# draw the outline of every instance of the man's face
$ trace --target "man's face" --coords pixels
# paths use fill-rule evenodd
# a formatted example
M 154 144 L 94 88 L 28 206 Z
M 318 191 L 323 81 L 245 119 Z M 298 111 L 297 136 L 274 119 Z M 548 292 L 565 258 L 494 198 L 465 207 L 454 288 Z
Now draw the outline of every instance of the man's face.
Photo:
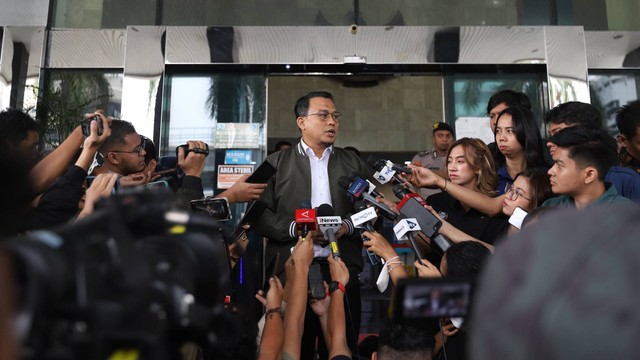
M 630 139 L 621 134 L 619 137 L 620 142 L 626 147 L 628 153 L 633 157 L 638 160 L 640 160 L 640 128 L 636 128 L 636 132 L 634 136 Z
M 446 152 L 453 141 L 453 137 L 451 132 L 447 130 L 437 130 L 433 133 L 432 140 L 436 151 L 441 152 Z
M 336 113 L 336 109 L 332 100 L 321 97 L 315 97 L 310 99 L 308 112 L 306 116 L 301 116 L 297 118 L 297 124 L 301 130 L 303 139 L 307 145 L 313 148 L 326 148 L 334 143 L 338 134 L 339 126 L 338 119 L 334 119 L 332 114 Z
M 490 110 L 489 115 L 490 121 L 491 131 L 495 133 L 495 127 L 498 116 L 502 111 L 508 108 L 508 107 L 506 103 L 501 103 L 496 106 Z
M 146 153 L 143 147 L 143 139 L 136 133 L 132 133 L 124 136 L 125 144 L 123 145 L 118 145 L 117 148 L 110 150 L 116 162 L 114 164 L 119 174 L 125 176 L 143 171 L 145 167 L 144 158 Z
M 549 125 L 547 131 L 550 137 L 554 135 L 559 131 L 563 129 L 572 126 L 565 123 L 549 123 Z M 556 148 L 555 144 L 551 142 L 547 142 L 547 146 L 549 149 L 551 157 L 552 156 Z
M 569 157 L 569 150 L 561 147 L 556 147 L 553 155 L 554 165 L 549 170 L 552 193 L 560 195 L 568 195 L 573 197 L 580 192 L 584 184 L 583 179 L 583 174 L 584 169 L 579 169 L 574 160 Z
M 36 163 L 38 158 L 38 154 L 39 136 L 37 132 L 30 130 L 27 134 L 26 138 L 18 143 L 18 147 L 17 149 L 18 153 L 25 157 L 30 161 L 32 161 L 32 166 Z

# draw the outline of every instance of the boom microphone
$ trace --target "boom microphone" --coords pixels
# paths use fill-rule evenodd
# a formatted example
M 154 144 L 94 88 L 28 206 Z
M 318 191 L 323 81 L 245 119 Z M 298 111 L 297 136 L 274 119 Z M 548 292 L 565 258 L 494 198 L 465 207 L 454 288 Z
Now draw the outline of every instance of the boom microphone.
M 334 216 L 334 212 L 332 206 L 328 204 L 322 204 L 317 209 L 317 224 L 325 239 L 329 241 L 333 257 L 336 259 L 340 259 L 340 254 L 335 233 L 342 225 L 342 220 L 340 216 Z
M 427 205 L 419 194 L 408 191 L 407 189 L 398 184 L 393 187 L 394 194 L 401 200 L 397 207 L 402 215 L 409 218 L 415 218 L 424 234 L 432 240 L 443 253 L 451 246 L 450 242 L 441 234 L 438 231 L 442 224 L 440 220 L 428 210 L 425 208 Z
M 359 199 L 361 198 L 376 207 L 381 210 L 383 215 L 391 220 L 395 220 L 397 218 L 397 214 L 384 204 L 380 203 L 371 195 L 366 192 L 367 181 L 357 177 L 351 182 L 347 176 L 341 176 L 338 181 L 339 185 L 344 189 L 355 199 Z

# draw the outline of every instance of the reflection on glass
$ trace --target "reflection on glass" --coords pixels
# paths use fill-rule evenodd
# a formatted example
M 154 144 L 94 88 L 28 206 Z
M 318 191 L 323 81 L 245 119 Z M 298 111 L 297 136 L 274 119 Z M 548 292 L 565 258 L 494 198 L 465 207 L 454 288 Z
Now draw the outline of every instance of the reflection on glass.
M 617 72 L 605 73 L 607 72 L 592 74 L 589 75 L 589 84 L 591 99 L 591 104 L 598 108 L 603 116 L 605 126 L 608 132 L 612 135 L 618 135 L 618 130 L 615 121 L 616 112 L 622 106 L 639 98 L 638 86 L 640 86 L 640 71 L 627 71 L 623 73 Z
M 485 136 L 478 136 L 485 141 L 493 142 L 493 135 L 489 127 L 489 119 L 487 113 L 487 104 L 491 96 L 500 90 L 509 89 L 525 93 L 529 97 L 533 111 L 540 123 L 542 123 L 542 115 L 545 110 L 542 92 L 544 77 L 544 73 L 527 73 L 529 74 L 473 75 L 453 75 L 447 83 L 451 83 L 453 97 L 448 108 L 448 119 L 453 120 L 465 119 L 466 126 L 474 126 L 469 121 L 478 123 L 477 128 L 486 127 L 486 129 L 480 129 L 478 133 Z
M 218 190 L 216 183 L 216 170 L 218 165 L 224 164 L 227 149 L 218 149 L 214 151 L 216 135 L 215 131 L 217 123 L 246 123 L 255 124 L 259 134 L 256 144 L 235 149 L 251 149 L 251 161 L 257 165 L 263 161 L 266 144 L 265 128 L 266 110 L 266 81 L 263 75 L 188 75 L 179 74 L 167 76 L 168 97 L 165 101 L 169 110 L 163 120 L 161 138 L 160 156 L 174 156 L 176 146 L 184 144 L 189 140 L 202 140 L 209 144 L 211 151 L 207 159 L 202 179 L 205 193 L 210 195 Z
M 154 122 L 155 116 L 156 98 L 160 81 L 159 77 L 151 77 L 147 78 L 139 77 L 125 76 L 123 82 L 122 106 L 121 110 L 122 114 L 122 118 L 132 123 L 138 133 L 153 139 L 154 135 Z
M 122 74 L 95 71 L 65 70 L 51 70 L 42 88 L 34 87 L 34 91 L 40 92 L 41 96 L 40 106 L 37 117 L 45 132 L 41 135 L 47 146 L 55 147 L 69 135 L 82 119 L 83 114 L 103 108 L 105 114 L 116 118 L 120 118 L 120 105 L 122 98 Z

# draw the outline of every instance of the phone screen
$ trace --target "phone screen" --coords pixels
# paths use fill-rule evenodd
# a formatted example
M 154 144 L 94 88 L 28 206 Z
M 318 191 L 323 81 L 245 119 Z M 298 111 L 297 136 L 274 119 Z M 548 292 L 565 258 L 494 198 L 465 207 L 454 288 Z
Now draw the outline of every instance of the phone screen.
M 218 220 L 230 220 L 230 211 L 228 201 L 226 198 L 204 198 L 206 199 L 194 200 L 191 201 L 191 209 L 198 213 L 202 213 L 210 216 Z
M 394 315 L 406 319 L 421 319 L 447 317 L 463 317 L 468 316 L 471 304 L 473 285 L 468 279 L 429 278 L 419 279 L 404 279 L 399 283 L 395 308 Z

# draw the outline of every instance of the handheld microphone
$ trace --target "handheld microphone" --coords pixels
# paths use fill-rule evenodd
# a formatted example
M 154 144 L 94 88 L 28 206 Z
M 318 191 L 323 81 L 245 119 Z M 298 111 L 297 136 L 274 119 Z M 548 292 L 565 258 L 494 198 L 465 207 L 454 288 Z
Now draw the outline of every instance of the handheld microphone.
M 355 227 L 364 227 L 367 231 L 371 232 L 375 231 L 373 227 L 373 224 L 377 218 L 377 215 L 375 211 L 372 207 L 367 207 L 364 201 L 357 201 L 354 205 L 354 207 L 358 212 L 352 215 L 351 219 Z M 367 250 L 367 254 L 372 265 L 377 265 L 379 262 L 377 256 L 373 251 Z M 365 236 L 364 236 L 361 231 L 361 236 L 364 242 L 371 240 Z
M 450 242 L 443 235 L 438 232 L 439 228 L 442 226 L 442 222 L 434 215 L 430 211 L 425 208 L 426 204 L 419 194 L 408 191 L 408 190 L 400 185 L 394 185 L 393 190 L 394 194 L 401 200 L 397 207 L 401 214 L 406 217 L 415 218 L 419 224 L 422 232 L 433 241 L 443 253 L 451 246 Z
M 390 219 L 390 220 L 394 220 L 397 218 L 397 214 L 388 207 L 387 206 L 376 201 L 375 197 L 374 197 L 366 192 L 366 188 L 367 182 L 361 178 L 357 177 L 351 182 L 347 176 L 341 176 L 338 181 L 339 185 L 344 189 L 355 199 L 361 198 L 376 207 L 382 211 L 382 215 Z
M 329 241 L 333 257 L 336 259 L 340 259 L 340 254 L 335 233 L 342 225 L 342 220 L 340 216 L 334 216 L 334 212 L 332 206 L 328 204 L 322 204 L 317 209 L 317 222 L 319 230 L 321 231 L 325 239 Z
M 394 163 L 389 160 L 386 161 L 386 166 L 392 169 L 392 170 L 399 171 L 403 173 L 410 174 L 412 173 L 411 169 L 405 166 L 399 165 Z
M 395 176 L 396 171 L 386 166 L 386 161 L 381 159 L 377 160 L 371 157 L 367 161 L 368 165 L 376 171 L 373 176 L 378 181 L 382 184 L 384 184 L 392 180 L 400 184 L 404 183 L 401 179 Z
M 414 232 L 422 231 L 418 222 L 415 218 L 404 218 L 397 223 L 394 227 L 394 232 L 398 240 L 409 240 L 413 250 L 420 264 L 425 265 L 422 261 L 423 257 L 418 248 L 415 239 Z
M 369 194 L 375 197 L 384 197 L 384 195 L 374 189 L 377 187 L 365 177 L 360 174 L 356 172 L 352 172 L 349 177 L 349 179 L 352 183 L 356 178 L 364 179 L 365 180 L 367 184 L 363 184 L 365 187 L 365 191 Z
M 309 231 L 316 230 L 316 210 L 311 208 L 311 202 L 308 200 L 304 200 L 301 202 L 300 209 L 295 209 L 295 215 L 296 231 L 301 231 L 302 235 L 302 238 L 306 238 Z

